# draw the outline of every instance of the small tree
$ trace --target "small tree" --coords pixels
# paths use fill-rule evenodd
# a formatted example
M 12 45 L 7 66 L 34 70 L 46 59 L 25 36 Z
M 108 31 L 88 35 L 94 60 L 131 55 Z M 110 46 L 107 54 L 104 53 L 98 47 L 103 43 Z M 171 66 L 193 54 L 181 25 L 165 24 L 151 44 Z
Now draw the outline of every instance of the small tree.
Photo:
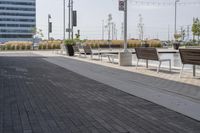
M 192 27 L 193 37 L 197 36 L 198 38 L 198 42 L 199 44 L 200 34 L 200 22 L 198 18 L 194 18 Z M 194 41 L 194 38 L 193 39 Z
M 44 36 L 41 29 L 37 29 L 35 26 L 35 29 L 34 27 L 32 31 L 33 33 L 33 37 L 36 38 L 40 38 L 44 37 Z
M 34 48 L 34 44 L 37 39 L 41 38 L 45 37 L 44 36 L 41 29 L 37 29 L 35 26 L 32 30 L 33 36 L 33 50 Z
M 174 35 L 175 41 L 177 41 L 183 36 L 181 34 L 175 33 Z

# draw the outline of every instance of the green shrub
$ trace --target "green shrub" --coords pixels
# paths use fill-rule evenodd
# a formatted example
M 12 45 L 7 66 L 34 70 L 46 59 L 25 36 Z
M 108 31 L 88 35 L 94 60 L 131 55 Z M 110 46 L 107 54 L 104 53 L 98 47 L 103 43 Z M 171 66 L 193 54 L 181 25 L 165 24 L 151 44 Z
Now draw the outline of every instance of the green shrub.
M 16 50 L 20 50 L 20 45 L 17 45 L 16 48 Z
M 52 49 L 53 48 L 51 44 L 48 44 L 48 49 Z
M 56 45 L 54 43 L 52 46 L 52 49 L 56 49 Z
M 38 49 L 40 50 L 44 47 L 42 45 L 39 45 Z
M 2 47 L 1 45 L 1 50 L 6 50 L 6 46 L 4 44 Z
M 64 43 L 66 46 L 69 45 L 75 45 L 76 43 L 74 40 L 70 39 L 66 40 L 65 39 Z
M 61 49 L 61 45 L 59 44 L 57 44 L 56 47 L 56 49 Z
M 25 50 L 26 48 L 25 44 L 24 46 L 23 44 L 21 47 L 22 50 Z
M 43 49 L 45 50 L 47 48 L 46 45 L 43 45 Z
M 11 50 L 15 50 L 15 46 L 13 46 L 15 45 L 11 46 Z
M 29 45 L 25 48 L 28 50 L 32 49 L 31 48 L 31 46 Z
M 7 50 L 11 50 L 11 45 L 7 45 L 6 48 Z

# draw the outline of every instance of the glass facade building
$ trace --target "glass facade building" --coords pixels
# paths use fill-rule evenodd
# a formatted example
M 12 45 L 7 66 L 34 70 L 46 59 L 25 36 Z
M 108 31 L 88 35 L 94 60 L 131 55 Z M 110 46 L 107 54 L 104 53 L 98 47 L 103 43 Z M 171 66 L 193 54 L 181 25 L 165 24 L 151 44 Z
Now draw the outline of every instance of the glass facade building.
M 34 29 L 36 26 L 36 0 L 0 0 L 0 42 L 15 41 L 32 41 L 33 33 Z

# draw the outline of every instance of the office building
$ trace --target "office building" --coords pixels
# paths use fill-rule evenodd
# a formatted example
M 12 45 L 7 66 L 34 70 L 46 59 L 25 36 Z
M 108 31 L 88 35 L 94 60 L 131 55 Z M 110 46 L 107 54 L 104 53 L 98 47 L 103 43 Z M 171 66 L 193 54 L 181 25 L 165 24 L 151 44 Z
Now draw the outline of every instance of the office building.
M 33 33 L 34 29 L 36 26 L 36 0 L 0 0 L 0 42 L 15 41 L 32 41 Z

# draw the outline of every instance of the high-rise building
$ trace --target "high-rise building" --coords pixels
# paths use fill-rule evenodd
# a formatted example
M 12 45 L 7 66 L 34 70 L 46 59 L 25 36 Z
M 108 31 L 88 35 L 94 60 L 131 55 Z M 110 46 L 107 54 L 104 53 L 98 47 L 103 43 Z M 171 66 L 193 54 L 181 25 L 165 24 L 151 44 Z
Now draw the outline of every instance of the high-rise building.
M 33 33 L 34 30 L 36 26 L 36 0 L 0 0 L 0 42 L 15 41 L 32 41 Z

